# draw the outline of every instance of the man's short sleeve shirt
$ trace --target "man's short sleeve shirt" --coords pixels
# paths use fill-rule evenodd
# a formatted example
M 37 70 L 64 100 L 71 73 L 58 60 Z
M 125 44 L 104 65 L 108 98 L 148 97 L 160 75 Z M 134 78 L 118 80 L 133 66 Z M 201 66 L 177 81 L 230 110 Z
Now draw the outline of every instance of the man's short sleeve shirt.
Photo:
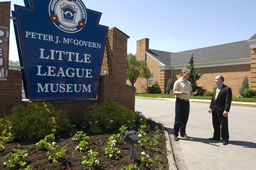
M 181 77 L 180 79 L 176 80 L 174 84 L 173 91 L 183 91 L 183 88 L 185 92 L 188 92 L 188 94 L 182 94 L 178 95 L 178 98 L 186 100 L 189 100 L 192 93 L 192 88 L 190 82 L 186 80 L 187 81 L 183 81 Z M 177 98 L 177 95 L 176 96 Z

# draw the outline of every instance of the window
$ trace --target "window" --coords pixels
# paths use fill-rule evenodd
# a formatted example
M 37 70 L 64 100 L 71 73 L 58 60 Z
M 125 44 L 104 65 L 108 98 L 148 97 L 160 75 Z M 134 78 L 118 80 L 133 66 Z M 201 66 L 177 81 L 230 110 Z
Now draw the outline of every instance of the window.
M 148 87 L 152 87 L 153 83 L 153 74 L 150 74 L 150 78 L 148 78 Z

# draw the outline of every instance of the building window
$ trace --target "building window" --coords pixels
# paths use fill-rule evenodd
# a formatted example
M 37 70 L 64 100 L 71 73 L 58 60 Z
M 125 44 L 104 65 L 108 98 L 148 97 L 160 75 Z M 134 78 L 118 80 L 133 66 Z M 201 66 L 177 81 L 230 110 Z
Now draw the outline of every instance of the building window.
M 153 83 L 153 74 L 150 74 L 150 78 L 148 78 L 148 87 L 152 87 Z

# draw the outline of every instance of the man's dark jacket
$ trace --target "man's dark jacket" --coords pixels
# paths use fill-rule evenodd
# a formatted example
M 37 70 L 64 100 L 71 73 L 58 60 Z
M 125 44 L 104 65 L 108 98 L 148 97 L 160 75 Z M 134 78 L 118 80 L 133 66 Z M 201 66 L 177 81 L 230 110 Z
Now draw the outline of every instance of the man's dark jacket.
M 221 114 L 225 111 L 229 112 L 231 106 L 232 96 L 232 92 L 231 88 L 227 86 L 224 83 L 220 91 L 219 92 L 217 99 L 215 101 L 215 95 L 217 86 L 213 91 L 213 94 L 211 102 L 210 107 L 211 108 L 213 112 L 215 112 L 219 114 Z

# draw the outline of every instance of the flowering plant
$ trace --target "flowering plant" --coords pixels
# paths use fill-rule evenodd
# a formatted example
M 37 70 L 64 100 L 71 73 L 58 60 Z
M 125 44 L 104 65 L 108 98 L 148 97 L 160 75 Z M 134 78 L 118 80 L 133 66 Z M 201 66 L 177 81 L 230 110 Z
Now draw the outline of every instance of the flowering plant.
M 110 158 L 117 159 L 115 160 L 119 159 L 119 154 L 121 154 L 121 152 L 116 146 L 117 141 L 115 140 L 110 139 L 108 143 L 109 144 L 105 146 L 105 154 L 107 154 Z
M 96 159 L 96 154 L 97 156 L 98 152 L 93 152 L 91 149 L 89 152 L 88 150 L 88 155 L 87 156 L 83 156 L 83 160 L 84 159 L 81 163 L 83 164 L 81 165 L 87 165 L 89 167 L 93 166 L 94 164 L 99 166 L 99 160 Z

